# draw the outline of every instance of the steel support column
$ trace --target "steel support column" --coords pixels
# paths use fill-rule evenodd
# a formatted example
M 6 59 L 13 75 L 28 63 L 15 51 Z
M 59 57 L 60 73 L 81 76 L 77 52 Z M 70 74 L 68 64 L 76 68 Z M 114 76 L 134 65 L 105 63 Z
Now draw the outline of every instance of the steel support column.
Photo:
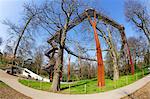
M 105 82 L 104 67 L 102 55 L 102 52 L 99 39 L 98 36 L 98 34 L 96 28 L 96 23 L 97 25 L 96 20 L 96 12 L 94 12 L 94 21 L 92 21 L 90 17 L 86 12 L 86 16 L 87 15 L 90 22 L 94 31 L 94 35 L 96 46 L 97 59 L 98 67 L 98 76 L 97 74 L 98 80 L 98 86 L 100 87 L 105 86 Z
M 131 69 L 131 74 L 134 75 L 134 66 L 133 61 L 131 55 L 130 49 L 128 45 L 128 43 L 126 43 L 127 51 L 130 63 Z
M 70 60 L 71 58 L 69 54 L 68 57 L 68 79 L 67 79 L 69 83 L 70 79 Z

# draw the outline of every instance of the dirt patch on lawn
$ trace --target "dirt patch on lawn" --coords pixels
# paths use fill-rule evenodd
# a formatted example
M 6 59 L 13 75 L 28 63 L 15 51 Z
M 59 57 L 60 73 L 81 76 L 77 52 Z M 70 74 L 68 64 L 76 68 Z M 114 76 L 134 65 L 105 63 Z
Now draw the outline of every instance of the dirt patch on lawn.
M 128 95 L 128 96 L 121 98 L 124 99 L 150 99 L 150 82 L 147 84 L 146 85 L 135 92 L 131 94 Z
M 0 82 L 0 99 L 31 99 L 31 98 L 24 95 L 25 94 L 20 93 L 15 90 L 11 88 L 1 81 Z

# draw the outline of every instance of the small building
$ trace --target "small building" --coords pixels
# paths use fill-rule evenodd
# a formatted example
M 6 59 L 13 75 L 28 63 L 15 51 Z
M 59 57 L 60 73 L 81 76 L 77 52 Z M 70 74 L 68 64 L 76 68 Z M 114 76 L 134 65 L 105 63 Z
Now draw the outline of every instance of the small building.
M 0 63 L 2 60 L 3 54 L 4 53 L 0 52 Z
M 4 55 L 2 54 L 4 53 L 0 52 L 0 56 Z
M 50 80 L 41 76 L 40 76 L 37 74 L 26 68 L 24 68 L 17 66 L 12 66 L 11 68 L 7 68 L 5 71 L 10 74 L 16 75 L 27 78 L 32 79 L 33 79 L 46 82 L 50 82 Z

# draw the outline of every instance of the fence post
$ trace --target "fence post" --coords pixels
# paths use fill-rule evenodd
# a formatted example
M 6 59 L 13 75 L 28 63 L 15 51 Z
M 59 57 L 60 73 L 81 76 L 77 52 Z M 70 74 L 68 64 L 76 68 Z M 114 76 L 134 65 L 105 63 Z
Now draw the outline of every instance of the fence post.
M 40 81 L 40 89 L 42 89 L 42 81 Z
M 136 74 L 136 81 L 138 79 L 137 72 Z
M 126 83 L 128 86 L 128 74 L 126 77 Z
M 116 80 L 116 89 L 118 85 L 118 80 Z
M 87 87 L 86 83 L 84 87 L 85 93 L 86 95 L 87 92 Z
M 142 69 L 143 77 L 144 75 L 144 70 Z
M 113 85 L 115 89 L 116 87 L 116 82 L 117 81 L 113 80 Z
M 27 79 L 28 84 L 26 85 L 29 86 L 29 79 Z
M 69 83 L 69 94 L 71 94 L 71 88 Z

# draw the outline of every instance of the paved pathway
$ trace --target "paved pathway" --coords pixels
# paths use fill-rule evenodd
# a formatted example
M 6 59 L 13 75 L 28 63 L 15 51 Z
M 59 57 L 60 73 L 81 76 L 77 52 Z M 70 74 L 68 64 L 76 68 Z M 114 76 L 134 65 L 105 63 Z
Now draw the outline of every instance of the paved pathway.
M 119 99 L 124 96 L 126 96 L 128 94 L 132 93 L 146 84 L 150 81 L 150 75 L 148 75 L 145 77 L 139 80 L 134 83 L 124 87 L 110 91 L 106 92 L 93 94 L 81 95 L 74 95 L 60 94 L 48 92 L 38 90 L 30 88 L 21 84 L 18 82 L 18 78 L 5 73 L 5 72 L 0 69 L 0 80 L 2 81 L 11 87 L 27 96 L 28 96 L 34 99 L 61 99 L 59 98 L 64 99 Z

